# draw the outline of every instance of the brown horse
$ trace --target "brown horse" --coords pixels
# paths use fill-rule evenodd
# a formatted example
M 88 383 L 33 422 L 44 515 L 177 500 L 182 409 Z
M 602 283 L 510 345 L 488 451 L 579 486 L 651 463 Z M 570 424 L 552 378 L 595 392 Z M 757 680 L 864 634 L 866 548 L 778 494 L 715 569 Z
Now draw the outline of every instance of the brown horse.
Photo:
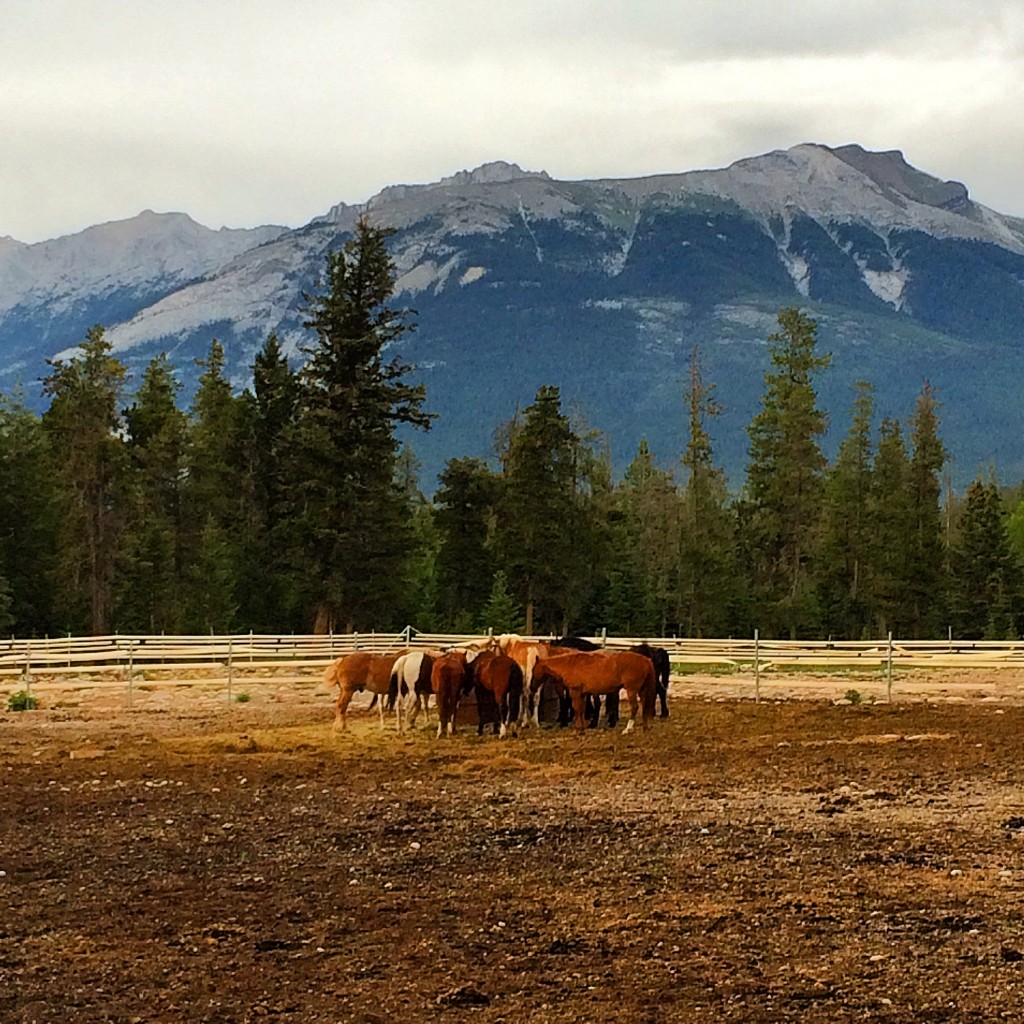
M 630 705 L 630 717 L 624 732 L 633 730 L 638 709 L 642 706 L 642 724 L 645 729 L 655 710 L 655 673 L 651 661 L 641 655 L 630 652 L 603 652 L 559 654 L 537 658 L 532 668 L 532 684 L 535 690 L 548 683 L 567 691 L 572 700 L 577 728 L 582 731 L 586 728 L 585 711 L 585 699 L 587 695 L 604 695 L 625 689 Z
M 520 725 L 525 726 L 530 720 L 539 725 L 540 704 L 539 697 L 539 688 L 532 685 L 531 676 L 531 664 L 539 657 L 546 657 L 554 653 L 558 653 L 558 649 L 546 643 L 525 639 L 515 634 L 505 634 L 494 638 L 492 642 L 495 649 L 513 659 L 523 672 L 523 699 L 521 703 Z
M 397 659 L 404 651 L 391 654 L 377 654 L 366 652 L 356 652 L 340 658 L 327 667 L 323 676 L 323 684 L 329 687 L 337 685 L 338 691 L 333 729 L 344 731 L 347 726 L 347 710 L 354 693 L 368 690 L 375 695 L 382 696 L 388 693 L 392 667 Z M 384 700 L 378 700 L 381 727 L 384 728 Z
M 469 658 L 473 682 L 477 700 L 478 720 L 478 736 L 483 734 L 485 709 L 494 707 L 494 731 L 504 738 L 510 728 L 515 732 L 523 689 L 523 673 L 517 662 L 508 656 L 496 651 L 485 651 Z
M 431 671 L 431 689 L 435 695 L 439 719 L 437 737 L 440 738 L 446 731 L 448 735 L 454 734 L 455 718 L 461 698 L 472 689 L 472 673 L 465 651 L 459 650 L 446 653 L 434 661 Z

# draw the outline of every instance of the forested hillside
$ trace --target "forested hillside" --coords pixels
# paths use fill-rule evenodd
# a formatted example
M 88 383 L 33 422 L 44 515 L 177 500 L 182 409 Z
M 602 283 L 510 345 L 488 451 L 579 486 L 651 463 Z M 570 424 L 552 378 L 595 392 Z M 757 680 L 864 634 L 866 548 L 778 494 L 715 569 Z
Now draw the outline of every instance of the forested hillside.
M 1001 489 L 992 469 L 959 494 L 948 486 L 938 400 L 927 383 L 901 417 L 876 417 L 872 381 L 861 381 L 849 396 L 850 419 L 836 457 L 828 462 L 820 446 L 826 425 L 817 390 L 832 370 L 812 319 L 795 307 L 782 308 L 767 343 L 772 361 L 748 424 L 748 459 L 744 480 L 727 480 L 715 457 L 714 425 L 722 407 L 695 348 L 677 415 L 687 442 L 679 452 L 653 452 L 643 440 L 622 476 L 613 473 L 607 435 L 570 415 L 557 386 L 542 385 L 529 405 L 500 427 L 491 461 L 451 452 L 434 495 L 420 493 L 413 450 L 396 441 L 396 429 L 431 429 L 430 395 L 395 353 L 411 319 L 391 303 L 396 277 L 384 230 L 362 219 L 343 248 L 328 255 L 321 289 L 305 297 L 302 362 L 293 367 L 272 334 L 253 358 L 251 387 L 236 395 L 226 378 L 223 346 L 211 341 L 189 409 L 179 409 L 174 368 L 164 353 L 152 359 L 133 394 L 125 394 L 126 370 L 100 326 L 92 329 L 73 354 L 52 361 L 44 384 L 50 407 L 40 416 L 12 392 L 0 404 L 0 630 L 21 636 L 75 632 L 317 631 L 415 626 L 432 630 L 608 631 L 628 635 L 746 635 L 866 637 L 1017 636 L 1024 627 L 1024 510 L 1019 489 Z

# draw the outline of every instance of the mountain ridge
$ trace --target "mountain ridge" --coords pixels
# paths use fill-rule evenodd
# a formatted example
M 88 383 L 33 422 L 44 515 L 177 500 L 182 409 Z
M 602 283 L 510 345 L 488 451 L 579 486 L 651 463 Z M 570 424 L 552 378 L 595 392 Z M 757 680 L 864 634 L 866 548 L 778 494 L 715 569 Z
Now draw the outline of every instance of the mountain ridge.
M 925 375 L 953 398 L 968 385 L 993 399 L 993 410 L 950 408 L 952 425 L 963 435 L 956 457 L 1024 467 L 1010 440 L 1019 430 L 986 367 L 1001 377 L 1023 371 L 1019 324 L 1024 321 L 1024 222 L 974 202 L 964 184 L 935 177 L 910 165 L 901 152 L 806 143 L 733 162 L 728 167 L 640 177 L 564 181 L 499 160 L 422 185 L 390 185 L 362 204 L 338 204 L 300 228 L 247 229 L 253 233 L 217 235 L 183 215 L 148 214 L 167 230 L 147 247 L 127 227 L 128 244 L 100 244 L 119 229 L 95 227 L 92 272 L 74 281 L 74 260 L 50 261 L 69 269 L 61 288 L 33 280 L 21 249 L 0 243 L 0 367 L 8 378 L 44 355 L 68 351 L 84 334 L 85 314 L 105 323 L 116 351 L 137 370 L 159 350 L 170 351 L 188 388 L 195 380 L 189 361 L 205 352 L 213 335 L 225 344 L 233 384 L 244 386 L 254 353 L 272 331 L 294 355 L 303 341 L 302 294 L 313 289 L 327 250 L 341 246 L 361 214 L 395 231 L 389 244 L 397 269 L 396 302 L 417 307 L 418 330 L 400 348 L 442 413 L 437 431 L 413 441 L 429 477 L 450 455 L 487 454 L 492 427 L 530 400 L 538 383 L 556 383 L 615 439 L 620 467 L 641 433 L 664 452 L 681 451 L 680 397 L 690 346 L 700 342 L 711 380 L 720 375 L 731 412 L 723 419 L 723 459 L 734 481 L 742 474 L 745 424 L 756 409 L 773 312 L 783 305 L 802 305 L 821 322 L 822 344 L 836 353 L 834 379 L 824 385 L 836 420 L 842 414 L 845 391 L 857 376 L 876 377 L 881 413 L 904 416 Z M 496 364 L 506 368 L 505 388 L 497 401 L 463 400 L 466 390 L 493 373 Z M 15 292 L 35 301 L 12 305 L 2 298 Z M 21 257 L 22 278 L 6 269 Z

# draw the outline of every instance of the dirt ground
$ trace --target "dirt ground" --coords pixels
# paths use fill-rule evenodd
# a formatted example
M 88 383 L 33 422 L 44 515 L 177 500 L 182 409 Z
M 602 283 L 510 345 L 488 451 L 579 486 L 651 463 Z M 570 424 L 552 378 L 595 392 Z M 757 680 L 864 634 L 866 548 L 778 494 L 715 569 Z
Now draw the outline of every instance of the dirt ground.
M 755 705 L 752 679 L 693 676 L 673 680 L 670 717 L 628 737 L 602 728 L 582 736 L 547 728 L 502 741 L 463 726 L 453 739 L 380 733 L 375 712 L 358 711 L 346 736 L 332 736 L 330 698 L 309 684 L 234 681 L 251 699 L 229 701 L 221 687 L 144 684 L 127 707 L 123 688 L 73 689 L 41 683 L 39 711 L 0 714 L 0 1022 L 404 1022 L 921 1021 L 1024 1022 L 1024 677 L 1008 671 L 899 676 L 893 704 L 871 702 L 885 690 L 879 677 L 767 678 Z M 833 704 L 852 688 L 864 701 Z

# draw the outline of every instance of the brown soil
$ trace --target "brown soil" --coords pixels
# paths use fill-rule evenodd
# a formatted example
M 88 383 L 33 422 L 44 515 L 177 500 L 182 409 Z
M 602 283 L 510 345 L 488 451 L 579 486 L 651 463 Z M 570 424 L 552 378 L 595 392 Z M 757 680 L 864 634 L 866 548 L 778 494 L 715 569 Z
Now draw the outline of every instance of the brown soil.
M 1024 1021 L 1024 711 L 1020 678 L 1008 672 L 900 677 L 894 703 L 832 704 L 847 691 L 880 693 L 878 677 L 762 679 L 765 702 L 752 702 L 753 679 L 691 677 L 674 682 L 670 718 L 630 737 L 603 729 L 581 736 L 546 728 L 503 742 L 465 727 L 451 740 L 380 734 L 375 712 L 356 711 L 347 736 L 330 734 L 330 699 L 307 684 L 234 681 L 252 697 L 243 705 L 210 686 L 136 685 L 130 710 L 124 689 L 40 686 L 41 710 L 0 714 L 0 1022 L 399 1022 L 924 1021 Z

